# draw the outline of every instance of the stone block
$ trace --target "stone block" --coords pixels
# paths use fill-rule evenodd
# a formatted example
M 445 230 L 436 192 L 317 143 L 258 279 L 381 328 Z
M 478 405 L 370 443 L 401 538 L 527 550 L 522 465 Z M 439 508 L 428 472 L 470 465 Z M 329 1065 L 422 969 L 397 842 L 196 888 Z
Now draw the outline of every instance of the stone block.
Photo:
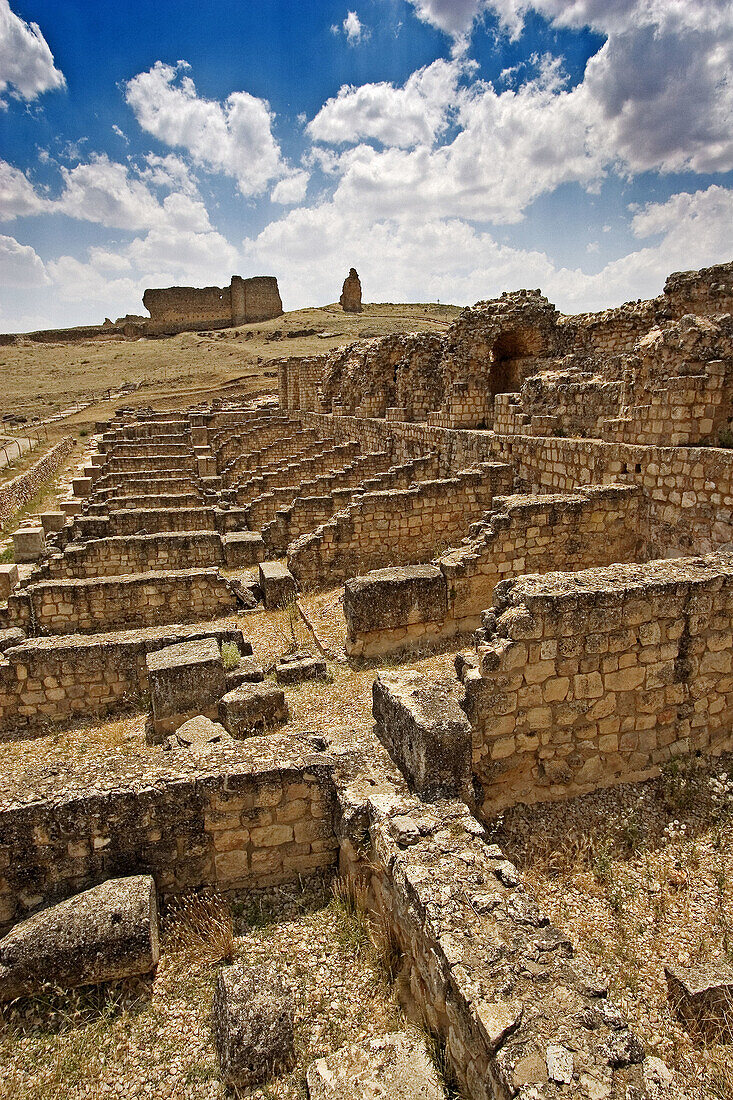
M 159 940 L 156 889 L 152 876 L 142 875 L 107 881 L 31 916 L 14 927 L 0 942 L 0 1000 L 5 1001 L 37 992 L 45 982 L 68 988 L 149 973 L 158 964 Z
M 432 622 L 443 622 L 447 614 L 447 585 L 445 577 L 438 567 L 429 564 L 381 569 L 347 580 L 344 593 L 344 612 L 350 637 L 379 630 L 391 629 L 415 623 Z
M 28 527 L 20 529 L 13 534 L 14 556 L 17 562 L 22 563 L 36 562 L 41 558 L 45 550 L 45 533 L 43 527 Z
M 226 691 L 225 673 L 218 644 L 214 638 L 204 638 L 165 647 L 147 656 L 146 661 L 153 716 L 153 731 L 158 738 L 177 729 L 189 718 L 203 714 L 212 717 L 217 717 L 219 700 Z
M 259 566 L 259 582 L 264 594 L 264 602 L 267 609 L 284 607 L 296 597 L 296 584 L 295 579 L 285 564 L 278 562 L 262 562 Z
M 60 531 L 63 527 L 66 520 L 66 516 L 64 512 L 60 511 L 50 511 L 41 513 L 39 517 L 45 533 L 48 534 Z
M 226 688 L 227 692 L 232 690 L 246 683 L 261 683 L 264 679 L 264 671 L 260 665 L 251 657 L 243 657 L 236 668 L 226 672 Z
M 703 967 L 686 967 L 665 965 L 665 973 L 669 999 L 677 1015 L 688 1024 L 713 1031 L 724 1026 L 730 1012 L 730 1006 L 733 1001 L 733 969 L 725 964 L 715 964 Z
M 213 1003 L 212 1022 L 214 1041 L 224 1080 L 233 1089 L 244 1089 L 260 1084 L 290 1064 L 294 1055 L 293 1003 L 273 971 L 262 966 L 245 972 L 238 966 L 228 966 L 218 971 Z
M 471 726 L 461 706 L 462 689 L 455 679 L 448 677 L 430 679 L 413 670 L 402 673 L 379 673 L 373 684 L 373 714 L 376 725 L 376 734 L 404 775 L 412 789 L 425 798 L 462 796 L 469 790 L 471 781 Z
M 6 600 L 18 583 L 19 577 L 18 568 L 16 564 L 0 564 L 0 600 Z
M 74 478 L 72 481 L 72 487 L 75 497 L 80 498 L 88 497 L 92 490 L 92 479 L 88 476 Z
M 265 556 L 265 548 L 262 536 L 259 532 L 248 532 L 232 532 L 223 536 L 223 542 L 226 568 L 237 568 L 250 566 L 262 562 Z
M 438 1077 L 423 1037 L 416 1033 L 394 1033 L 339 1050 L 325 1058 L 320 1058 L 309 1067 L 306 1076 L 310 1100 L 379 1100 L 385 1096 L 401 1100 L 445 1100 L 446 1092 Z
M 264 729 L 287 722 L 289 715 L 287 703 L 282 689 L 264 684 L 251 684 L 245 683 L 224 695 L 219 702 L 219 713 L 220 721 L 234 738 L 242 739 Z
M 198 751 L 206 751 L 212 747 L 231 740 L 230 734 L 218 723 L 203 715 L 199 715 L 183 723 L 166 741 L 165 747 L 169 749 L 182 748 Z
M 283 657 L 276 666 L 275 671 L 277 682 L 281 684 L 296 684 L 308 680 L 326 679 L 327 673 L 327 666 L 325 660 L 313 657 L 309 654 L 297 654 L 291 657 Z
M 64 514 L 66 518 L 70 518 L 80 514 L 82 511 L 83 504 L 81 500 L 75 497 L 70 499 L 59 502 L 59 508 Z

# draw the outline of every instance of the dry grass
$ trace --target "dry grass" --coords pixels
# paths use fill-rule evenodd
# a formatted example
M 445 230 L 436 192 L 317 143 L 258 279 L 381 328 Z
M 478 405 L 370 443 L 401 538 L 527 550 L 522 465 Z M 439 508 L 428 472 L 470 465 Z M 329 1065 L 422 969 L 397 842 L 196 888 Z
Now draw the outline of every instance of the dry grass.
M 202 950 L 199 935 L 192 936 L 191 909 L 186 906 L 166 916 L 161 963 L 154 980 L 128 989 L 110 985 L 83 1007 L 59 1016 L 59 1008 L 38 1001 L 18 1003 L 4 1014 L 0 1036 L 0 1100 L 74 1100 L 116 1097 L 179 1100 L 224 1100 L 209 1024 L 218 953 Z M 251 1100 L 305 1100 L 305 1071 L 312 1061 L 349 1044 L 394 1030 L 402 1022 L 388 983 L 362 949 L 359 936 L 346 932 L 344 908 L 331 896 L 329 884 L 315 878 L 301 888 L 296 885 L 255 892 L 233 903 L 234 951 L 243 966 L 263 964 L 276 968 L 294 1000 L 297 1064 L 288 1072 L 251 1093 Z M 195 926 L 205 925 L 204 910 L 196 909 Z M 218 898 L 215 919 L 220 921 L 226 902 Z
M 105 392 L 128 383 L 138 388 L 123 399 L 125 404 L 137 405 L 157 402 L 171 405 L 182 402 L 194 403 L 216 392 L 246 394 L 268 388 L 276 391 L 277 381 L 265 376 L 269 360 L 285 355 L 316 356 L 363 337 L 411 331 L 442 332 L 459 311 L 457 307 L 443 305 L 369 304 L 361 315 L 344 314 L 338 306 L 297 310 L 268 322 L 212 332 L 204 329 L 164 339 L 135 339 L 104 338 L 77 343 L 29 344 L 0 348 L 0 367 L 6 410 L 43 415 L 65 408 L 78 398 L 93 397 L 99 402 L 71 419 L 75 423 L 88 423 L 110 414 L 110 403 L 103 400 Z M 328 333 L 328 337 L 293 335 L 306 329 Z
M 603 791 L 567 803 L 514 808 L 494 824 L 498 841 L 519 865 L 551 919 L 574 940 L 580 950 L 609 981 L 611 995 L 652 1052 L 678 1071 L 687 1098 L 733 1097 L 733 1046 L 730 1041 L 732 1017 L 726 1009 L 710 1019 L 682 1020 L 669 1002 L 663 965 L 701 966 L 733 963 L 733 833 L 731 829 L 733 790 L 723 763 L 699 760 L 673 763 L 658 781 Z
M 199 963 L 214 964 L 222 962 L 231 963 L 235 956 L 235 942 L 234 923 L 230 903 L 218 893 L 195 893 L 171 900 L 167 915 L 167 924 L 170 928 L 169 941 L 171 950 L 194 960 Z

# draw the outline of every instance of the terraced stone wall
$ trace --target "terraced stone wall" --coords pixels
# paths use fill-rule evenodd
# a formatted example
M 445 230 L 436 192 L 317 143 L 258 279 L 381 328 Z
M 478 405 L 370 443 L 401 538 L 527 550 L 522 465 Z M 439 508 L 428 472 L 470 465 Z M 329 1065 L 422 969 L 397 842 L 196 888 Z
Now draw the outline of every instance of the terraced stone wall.
M 95 633 L 131 627 L 139 628 L 167 622 L 202 621 L 234 612 L 236 600 L 226 580 L 214 569 L 180 572 L 153 572 L 130 576 L 51 581 L 31 584 L 24 590 L 11 594 L 5 619 L 8 625 L 20 627 L 30 633 L 54 634 Z
M 574 494 L 533 497 L 520 495 L 494 500 L 494 508 L 478 525 L 463 545 L 438 557 L 430 568 L 409 566 L 401 570 L 380 571 L 347 581 L 344 596 L 344 611 L 347 623 L 347 652 L 354 656 L 373 657 L 478 629 L 482 611 L 491 605 L 496 584 L 509 577 L 530 573 L 644 560 L 644 507 L 640 491 L 632 487 L 591 488 Z
M 455 544 L 467 533 L 470 523 L 478 519 L 491 505 L 493 498 L 510 487 L 511 471 L 507 465 L 496 463 L 459 474 L 455 478 L 421 482 L 413 488 L 366 493 L 313 532 L 291 543 L 288 553 L 289 567 L 302 587 L 319 587 L 373 568 L 429 559 L 447 545 Z
M 677 561 L 613 566 L 576 573 L 559 572 L 502 582 L 495 590 L 494 608 L 484 616 L 485 629 L 479 636 L 478 659 L 464 666 L 465 708 L 472 725 L 474 774 L 483 789 L 486 811 L 492 814 L 511 803 L 565 798 L 621 782 L 634 782 L 652 777 L 670 757 L 695 751 L 720 752 L 733 748 L 733 559 L 723 554 Z

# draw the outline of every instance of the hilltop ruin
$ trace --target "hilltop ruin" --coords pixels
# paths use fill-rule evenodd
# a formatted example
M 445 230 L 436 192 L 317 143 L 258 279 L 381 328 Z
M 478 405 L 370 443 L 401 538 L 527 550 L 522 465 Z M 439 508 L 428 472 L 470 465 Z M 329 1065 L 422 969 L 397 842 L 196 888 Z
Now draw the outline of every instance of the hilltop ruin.
M 200 888 L 240 893 L 336 872 L 378 917 L 398 960 L 400 1002 L 440 1043 L 453 1076 L 469 1100 L 691 1097 L 696 1082 L 680 1081 L 646 1050 L 600 979 L 546 914 L 491 832 L 504 811 L 578 799 L 603 789 L 653 780 L 672 763 L 733 752 L 733 264 L 671 275 L 659 297 L 592 314 L 562 316 L 539 290 L 515 291 L 465 309 L 443 336 L 411 334 L 359 341 L 328 355 L 280 361 L 277 400 L 249 404 L 235 400 L 180 411 L 122 408 L 97 430 L 68 498 L 15 533 L 17 563 L 0 567 L 0 737 L 21 744 L 50 723 L 63 730 L 81 715 L 102 722 L 126 706 L 149 718 L 147 740 L 134 757 L 109 752 L 77 768 L 65 763 L 5 782 L 0 810 L 0 929 L 7 931 L 33 912 L 116 875 L 150 875 L 163 899 Z M 224 323 L 234 291 L 150 298 L 162 325 L 200 306 Z M 291 633 L 291 644 L 270 665 L 258 660 L 262 623 Z M 372 719 L 355 719 L 353 695 L 370 667 Z M 314 1095 L 331 1073 L 319 1061 L 307 1074 Z M 226 646 L 238 649 L 237 669 L 225 667 Z M 303 681 L 314 710 L 301 717 Z

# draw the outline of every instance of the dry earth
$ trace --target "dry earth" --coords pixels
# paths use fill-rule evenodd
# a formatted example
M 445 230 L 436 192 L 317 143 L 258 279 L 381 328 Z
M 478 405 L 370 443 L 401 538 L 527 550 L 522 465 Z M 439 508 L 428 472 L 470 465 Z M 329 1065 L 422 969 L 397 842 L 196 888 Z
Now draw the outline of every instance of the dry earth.
M 136 388 L 123 402 L 134 406 L 160 401 L 167 405 L 188 404 L 228 393 L 245 394 L 277 389 L 277 379 L 266 375 L 268 361 L 281 357 L 323 354 L 357 339 L 406 332 L 442 332 L 459 312 L 459 307 L 437 304 L 367 304 L 360 315 L 345 314 L 337 305 L 293 311 L 268 322 L 215 331 L 203 330 L 166 338 L 128 340 L 121 337 L 100 338 L 77 343 L 36 344 L 20 337 L 17 346 L 0 347 L 0 377 L 3 389 L 3 410 L 44 417 L 82 398 L 94 398 L 97 403 L 67 421 L 80 424 L 109 416 L 111 409 L 104 397 L 109 390 L 128 385 Z

